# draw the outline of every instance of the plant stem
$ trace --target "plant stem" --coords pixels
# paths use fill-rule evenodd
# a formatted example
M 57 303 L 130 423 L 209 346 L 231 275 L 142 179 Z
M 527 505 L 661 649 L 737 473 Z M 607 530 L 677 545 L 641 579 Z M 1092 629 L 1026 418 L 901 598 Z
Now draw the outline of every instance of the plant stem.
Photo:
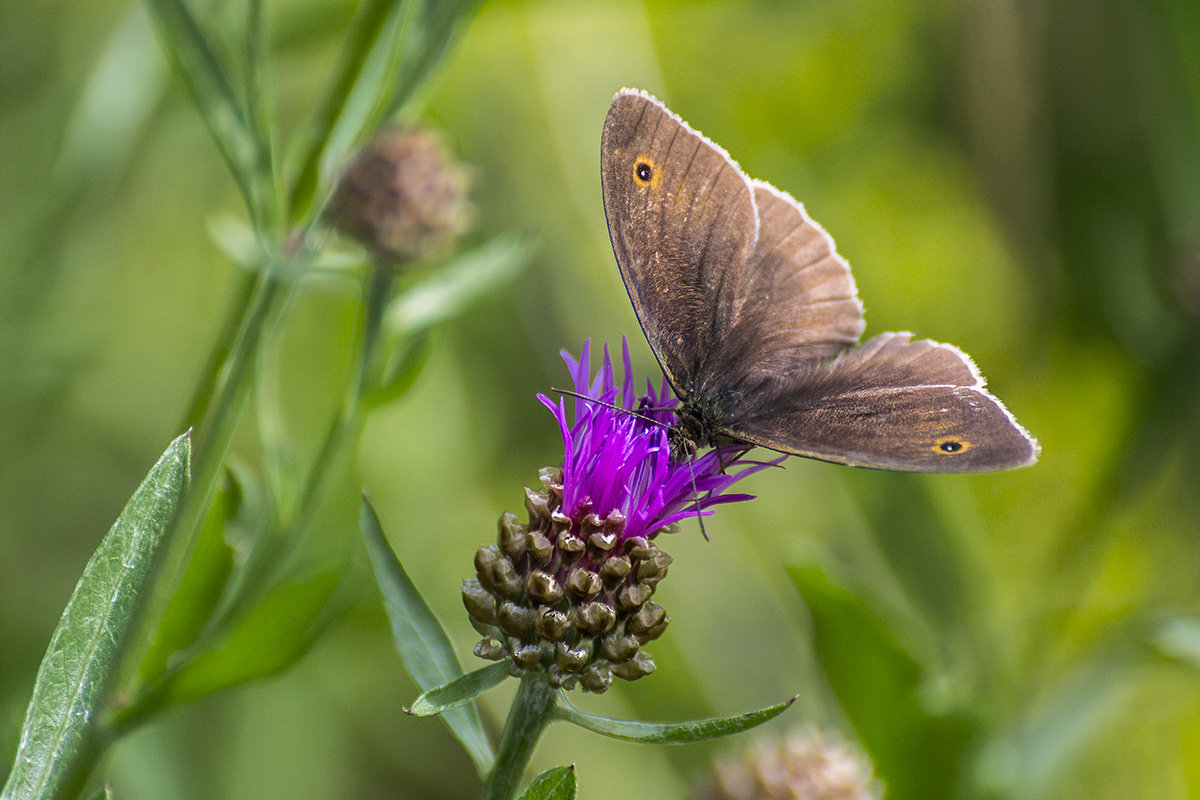
M 217 387 L 208 418 L 196 433 L 192 483 L 177 526 L 188 537 L 203 518 L 249 394 L 249 376 L 262 335 L 277 310 L 286 305 L 287 294 L 273 270 L 268 269 L 243 318 L 229 355 L 216 377 Z
M 522 678 L 517 694 L 510 709 L 503 733 L 496 761 L 483 786 L 480 800 L 512 800 L 519 782 L 526 771 L 534 748 L 558 701 L 558 690 L 552 687 L 543 673 L 533 672 Z
M 332 422 L 307 478 L 295 522 L 301 528 L 308 524 L 325 497 L 330 481 L 336 478 L 340 472 L 338 468 L 348 451 L 358 439 L 364 422 L 362 411 L 363 398 L 375 387 L 379 378 L 380 341 L 383 319 L 397 275 L 391 268 L 377 267 L 364 287 L 363 310 L 363 330 L 358 367 L 348 384 L 341 408 Z

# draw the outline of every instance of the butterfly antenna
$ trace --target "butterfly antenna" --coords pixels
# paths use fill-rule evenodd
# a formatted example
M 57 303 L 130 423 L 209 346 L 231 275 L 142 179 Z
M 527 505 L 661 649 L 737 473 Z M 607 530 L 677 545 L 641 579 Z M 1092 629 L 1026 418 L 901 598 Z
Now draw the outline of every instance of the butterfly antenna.
M 571 396 L 584 401 L 594 403 L 606 407 L 615 411 L 629 415 L 642 420 L 652 425 L 665 428 L 671 427 L 669 425 L 645 415 L 632 410 L 628 409 L 570 390 L 551 387 L 551 391 L 564 395 Z

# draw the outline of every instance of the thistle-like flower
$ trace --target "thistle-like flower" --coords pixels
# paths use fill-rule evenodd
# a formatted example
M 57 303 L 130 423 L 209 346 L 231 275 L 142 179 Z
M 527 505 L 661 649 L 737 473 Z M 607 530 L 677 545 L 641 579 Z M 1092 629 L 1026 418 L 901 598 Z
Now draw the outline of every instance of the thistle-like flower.
M 873 777 L 871 763 L 859 749 L 846 743 L 835 735 L 820 732 L 812 728 L 793 730 L 783 741 L 769 743 L 762 740 L 742 758 L 729 758 L 718 765 L 715 782 L 696 795 L 697 800 L 877 800 L 882 794 L 881 784 Z
M 418 129 L 390 129 L 380 133 L 362 148 L 347 167 L 330 201 L 329 218 L 341 232 L 355 239 L 386 260 L 401 261 L 430 257 L 446 249 L 467 227 L 470 215 L 466 170 L 448 155 L 442 141 L 433 131 Z
M 477 579 L 464 582 L 463 599 L 474 627 L 484 637 L 475 648 L 476 655 L 489 660 L 508 660 L 514 677 L 536 670 L 545 671 L 554 686 L 604 692 L 615 675 L 630 681 L 651 673 L 656 665 L 641 647 L 661 635 L 669 621 L 664 608 L 650 599 L 672 560 L 654 541 L 659 533 L 678 530 L 677 522 L 692 515 L 709 515 L 714 505 L 750 499 L 750 495 L 725 493 L 738 480 L 778 462 L 744 461 L 747 446 L 727 446 L 687 461 L 672 461 L 667 432 L 676 402 L 665 382 L 657 392 L 648 381 L 646 395 L 635 395 L 627 342 L 623 347 L 624 379 L 618 387 L 607 348 L 598 374 L 592 378 L 587 343 L 578 361 L 563 353 L 574 383 L 573 420 L 568 418 L 567 401 L 538 396 L 558 420 L 565 452 L 561 466 L 540 469 L 541 490 L 526 489 L 527 523 L 508 512 L 500 518 L 498 543 L 478 549 L 475 559 Z

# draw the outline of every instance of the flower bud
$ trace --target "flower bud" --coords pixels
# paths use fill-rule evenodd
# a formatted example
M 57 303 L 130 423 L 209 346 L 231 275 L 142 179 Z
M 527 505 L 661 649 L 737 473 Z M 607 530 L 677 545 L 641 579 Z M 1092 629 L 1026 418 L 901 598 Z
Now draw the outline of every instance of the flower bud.
M 814 729 L 792 731 L 783 741 L 773 743 L 761 742 L 740 758 L 727 758 L 718 764 L 715 777 L 711 784 L 693 795 L 696 800 L 774 800 L 778 798 L 793 798 L 797 800 L 876 800 L 882 796 L 881 785 L 873 778 L 871 765 L 862 752 L 831 735 L 819 733 Z
M 415 129 L 382 131 L 361 149 L 345 170 L 330 200 L 329 217 L 338 230 L 361 243 L 382 258 L 391 261 L 405 261 L 435 256 L 448 249 L 455 239 L 466 230 L 470 217 L 466 170 L 448 156 L 438 136 L 431 131 Z

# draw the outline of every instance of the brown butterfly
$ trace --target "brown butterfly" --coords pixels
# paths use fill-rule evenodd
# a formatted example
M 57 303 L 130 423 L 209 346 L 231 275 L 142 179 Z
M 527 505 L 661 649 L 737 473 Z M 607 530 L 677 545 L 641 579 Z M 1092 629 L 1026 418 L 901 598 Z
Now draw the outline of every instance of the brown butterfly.
M 810 458 L 869 468 L 925 472 L 974 472 L 1025 466 L 1037 460 L 1039 445 L 989 391 L 970 357 L 951 345 L 913 339 L 909 333 L 884 333 L 855 348 L 864 329 L 863 308 L 847 263 L 836 253 L 832 239 L 793 198 L 766 183 L 748 178 L 720 147 L 698 133 L 649 94 L 623 88 L 611 103 L 601 138 L 601 171 L 605 209 L 615 257 L 641 326 L 680 403 L 671 439 L 675 457 L 685 457 L 698 447 L 733 440 Z

